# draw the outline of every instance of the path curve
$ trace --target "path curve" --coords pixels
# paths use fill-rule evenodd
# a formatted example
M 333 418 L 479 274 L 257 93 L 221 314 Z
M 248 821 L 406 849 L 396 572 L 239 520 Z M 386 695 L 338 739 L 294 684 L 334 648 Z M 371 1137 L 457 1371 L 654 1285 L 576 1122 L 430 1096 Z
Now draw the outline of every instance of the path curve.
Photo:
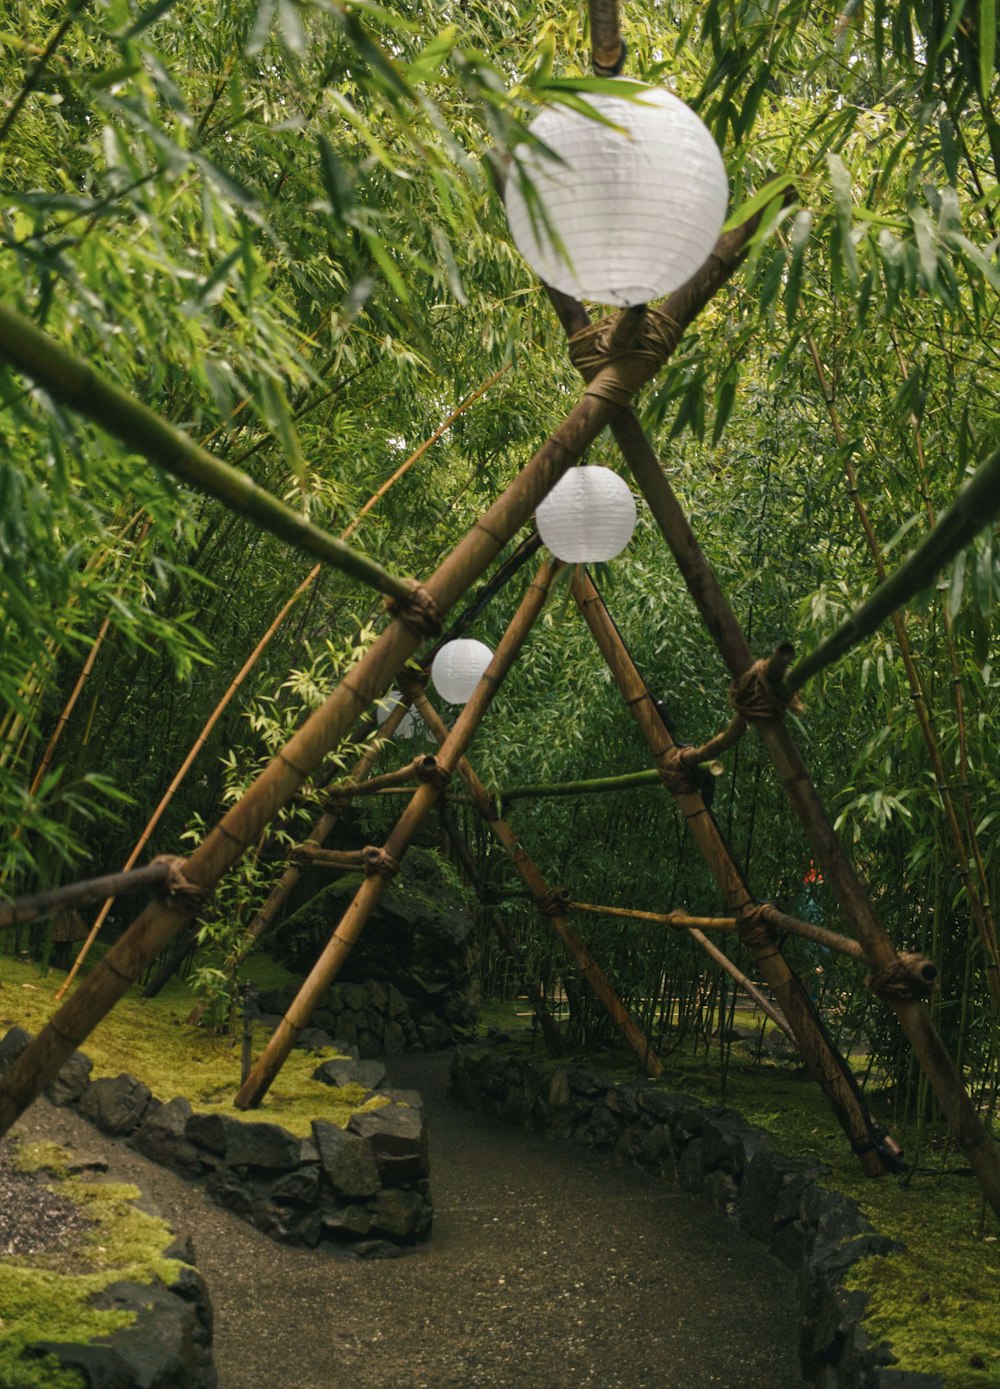
M 794 1389 L 802 1383 L 796 1364 L 797 1318 L 793 1279 L 785 1269 L 704 1203 L 637 1170 L 520 1131 L 455 1106 L 446 1095 L 447 1056 L 397 1058 L 390 1062 L 392 1083 L 421 1089 L 428 1112 L 435 1219 L 431 1241 L 401 1259 L 371 1262 L 278 1245 L 208 1199 L 203 1191 L 101 1134 L 76 1114 L 38 1101 L 14 1130 L 25 1137 L 47 1137 L 108 1158 L 111 1177 L 135 1182 L 178 1232 L 190 1234 L 216 1311 L 215 1352 L 220 1389 L 508 1389 L 711 1389 Z

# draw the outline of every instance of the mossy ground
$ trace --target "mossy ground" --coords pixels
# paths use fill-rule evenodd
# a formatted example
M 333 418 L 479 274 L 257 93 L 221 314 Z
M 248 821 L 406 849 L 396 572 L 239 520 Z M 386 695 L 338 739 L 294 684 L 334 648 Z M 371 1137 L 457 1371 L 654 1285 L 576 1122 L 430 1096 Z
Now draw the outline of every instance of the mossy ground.
M 231 1102 L 240 1084 L 241 1037 L 217 1035 L 184 1022 L 197 1000 L 184 982 L 175 979 L 153 1000 L 142 1000 L 133 988 L 89 1036 L 83 1048 L 94 1064 L 93 1078 L 129 1072 L 145 1082 L 161 1101 L 184 1095 L 200 1111 L 216 1111 L 244 1120 L 277 1122 L 298 1136 L 309 1136 L 312 1118 L 321 1118 L 344 1127 L 356 1110 L 382 1104 L 379 1099 L 366 1102 L 362 1086 L 332 1088 L 310 1078 L 319 1062 L 337 1055 L 332 1049 L 318 1052 L 293 1051 L 258 1110 L 238 1111 Z M 56 1009 L 54 994 L 66 976 L 56 969 L 42 977 L 37 966 L 0 955 L 0 1035 L 15 1023 L 36 1034 Z M 291 978 L 264 957 L 255 957 L 247 963 L 247 976 L 270 987 Z M 262 1027 L 254 1028 L 254 1056 L 259 1055 L 269 1036 Z
M 905 1244 L 906 1253 L 863 1260 L 848 1285 L 866 1292 L 870 1300 L 865 1326 L 875 1339 L 889 1341 L 903 1369 L 941 1374 L 947 1389 L 996 1389 L 1000 1380 L 1000 1223 L 984 1206 L 977 1181 L 969 1177 L 914 1174 L 911 1179 L 889 1176 L 874 1180 L 864 1177 L 819 1089 L 800 1066 L 756 1061 L 732 1049 L 724 1092 L 720 1085 L 720 1052 L 714 1044 L 708 1055 L 679 1049 L 666 1056 L 663 1088 L 690 1094 L 706 1105 L 725 1103 L 771 1133 L 776 1149 L 793 1155 L 815 1157 L 832 1168 L 823 1183 L 855 1200 L 876 1230 Z M 525 1027 L 523 999 L 513 1004 L 492 1004 L 482 1024 L 504 1029 L 543 1056 L 540 1039 L 532 1043 Z M 624 1055 L 604 1053 L 573 1060 L 625 1080 L 637 1076 L 633 1059 Z M 877 1117 L 887 1098 L 869 1089 L 866 1096 Z M 952 1150 L 947 1166 L 962 1166 L 962 1158 Z M 933 1168 L 935 1159 L 926 1150 L 920 1161 Z M 894 1135 L 907 1147 L 907 1134 Z
M 147 1284 L 158 1278 L 168 1285 L 176 1280 L 178 1264 L 162 1256 L 172 1239 L 165 1222 L 138 1209 L 133 1203 L 138 1189 L 122 1184 L 98 1183 L 66 1175 L 67 1154 L 57 1144 L 26 1144 L 20 1149 L 20 1165 L 27 1170 L 47 1169 L 60 1194 L 78 1202 L 91 1224 L 87 1230 L 54 1253 L 8 1257 L 0 1267 L 0 1389 L 82 1389 L 85 1380 L 76 1371 L 61 1369 L 54 1357 L 21 1360 L 23 1349 L 42 1340 L 69 1343 L 89 1342 L 132 1323 L 132 1313 L 94 1309 L 88 1300 L 111 1283 L 124 1280 Z M 66 1272 L 67 1266 L 85 1268 L 87 1272 Z

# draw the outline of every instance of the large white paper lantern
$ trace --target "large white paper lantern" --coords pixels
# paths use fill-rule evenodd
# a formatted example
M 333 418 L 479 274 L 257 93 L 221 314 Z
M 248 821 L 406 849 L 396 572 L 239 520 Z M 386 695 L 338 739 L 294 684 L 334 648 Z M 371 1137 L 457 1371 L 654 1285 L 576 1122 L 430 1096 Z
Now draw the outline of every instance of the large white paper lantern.
M 578 299 L 623 306 L 645 303 L 669 293 L 687 280 L 706 260 L 722 230 L 728 199 L 728 181 L 719 148 L 701 119 L 674 94 L 651 86 L 636 99 L 588 93 L 587 102 L 622 130 L 615 130 L 566 107 L 547 108 L 530 125 L 531 132 L 561 158 L 561 164 L 535 147 L 521 146 L 517 153 L 546 214 L 527 203 L 512 168 L 506 190 L 507 215 L 513 239 L 526 260 L 546 283 Z
M 380 728 L 395 711 L 402 701 L 401 692 L 397 689 L 392 689 L 379 703 L 377 709 L 377 721 Z M 393 736 L 402 739 L 408 739 L 413 737 L 422 721 L 419 714 L 411 707 L 407 711 L 398 726 Z
M 451 704 L 463 704 L 468 701 L 494 656 L 492 650 L 482 642 L 472 639 L 456 639 L 442 646 L 431 664 L 431 681 L 442 698 Z
M 621 552 L 629 542 L 636 523 L 636 504 L 629 487 L 619 475 L 608 468 L 586 465 L 569 469 L 536 509 L 536 522 L 542 541 L 556 557 L 568 563 L 595 563 L 609 560 Z

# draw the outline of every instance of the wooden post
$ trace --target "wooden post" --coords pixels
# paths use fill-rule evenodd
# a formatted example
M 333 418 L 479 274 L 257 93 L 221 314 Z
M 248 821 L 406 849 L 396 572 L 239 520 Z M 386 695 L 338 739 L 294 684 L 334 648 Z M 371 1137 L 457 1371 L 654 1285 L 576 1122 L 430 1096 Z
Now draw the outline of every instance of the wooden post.
M 123 894 L 164 886 L 170 877 L 171 868 L 168 862 L 154 862 L 141 868 L 69 884 L 62 887 L 0 903 L 0 929 L 31 923 L 70 905 L 79 906 L 100 901 L 110 893 Z
M 415 835 L 442 794 L 459 758 L 470 742 L 506 674 L 527 637 L 546 600 L 553 575 L 560 566 L 546 563 L 532 582 L 491 661 L 440 750 L 433 775 L 421 783 L 385 843 L 379 865 L 373 867 L 344 912 L 340 922 L 233 1102 L 244 1110 L 259 1105 L 329 985 L 336 977 Z
M 579 567 L 573 580 L 573 592 L 582 613 L 643 736 L 668 789 L 672 794 L 727 904 L 737 917 L 749 916 L 756 909 L 753 897 L 698 789 L 682 772 L 679 781 L 673 760 L 678 751 L 661 718 L 649 692 L 589 576 Z M 845 1074 L 846 1065 L 818 1024 L 803 985 L 765 931 L 751 930 L 744 933 L 745 940 L 792 1030 L 803 1059 L 817 1080 L 867 1173 L 878 1176 L 887 1168 L 871 1140 L 868 1117 Z
M 747 976 L 716 946 L 696 927 L 690 927 L 688 933 L 701 947 L 754 1001 L 757 1005 L 779 1028 L 794 1045 L 798 1045 L 794 1032 L 780 1010 L 774 1006 Z
M 507 821 L 500 814 L 494 798 L 489 795 L 465 758 L 458 763 L 458 772 L 468 788 L 477 811 L 488 824 L 520 873 L 536 903 L 548 918 L 554 932 L 627 1043 L 635 1053 L 649 1075 L 656 1077 L 663 1073 L 662 1063 L 585 944 L 569 924 L 560 899 L 549 886 Z M 424 694 L 417 694 L 414 703 L 431 731 L 441 744 L 450 736 L 447 727 Z

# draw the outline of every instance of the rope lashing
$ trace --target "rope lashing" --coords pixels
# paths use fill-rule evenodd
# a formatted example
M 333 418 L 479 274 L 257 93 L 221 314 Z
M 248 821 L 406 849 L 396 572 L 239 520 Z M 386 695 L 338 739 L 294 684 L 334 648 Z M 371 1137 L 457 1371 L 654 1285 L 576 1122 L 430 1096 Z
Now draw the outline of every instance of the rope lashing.
M 682 750 L 675 746 L 669 752 L 659 769 L 660 777 L 665 788 L 673 795 L 686 795 L 693 794 L 699 789 L 687 766 L 682 759 Z
M 196 907 L 201 906 L 212 895 L 211 890 L 193 882 L 186 877 L 184 871 L 187 861 L 184 857 L 164 854 L 154 857 L 150 862 L 167 865 L 170 874 L 160 891 L 172 906 L 185 902 Z
M 552 886 L 544 893 L 536 897 L 536 903 L 539 909 L 545 916 L 552 917 L 563 916 L 567 911 L 571 898 L 568 888 L 561 886 Z
M 326 813 L 341 817 L 349 810 L 351 803 L 351 798 L 343 794 L 335 794 L 328 797 L 323 804 L 323 808 Z
M 397 673 L 396 682 L 403 698 L 411 704 L 415 703 L 418 697 L 425 693 L 428 675 L 426 671 L 416 671 L 405 667 Z
M 616 327 L 620 320 L 618 315 L 609 316 L 576 332 L 569 339 L 569 359 L 587 382 L 586 394 L 607 400 L 622 406 L 628 405 L 643 385 L 653 377 L 677 346 L 682 330 L 679 324 L 661 309 L 647 308 L 630 343 L 618 345 L 614 340 Z
M 387 879 L 394 877 L 400 870 L 401 862 L 383 847 L 368 845 L 362 851 L 362 857 L 364 869 L 366 876 L 381 876 Z
M 481 787 L 470 788 L 471 796 L 475 810 L 486 821 L 491 823 L 501 819 L 501 811 L 495 796 Z
M 800 713 L 804 707 L 796 695 L 784 698 L 775 687 L 768 675 L 770 658 L 761 658 L 753 663 L 730 687 L 729 696 L 730 702 L 739 715 L 748 722 L 776 719 L 786 708 Z
M 773 946 L 774 940 L 771 930 L 763 915 L 764 910 L 772 904 L 760 903 L 743 910 L 738 919 L 737 929 L 742 943 L 756 956 L 761 952 Z
M 867 989 L 876 996 L 887 1002 L 906 1002 L 926 999 L 933 992 L 938 968 L 926 957 L 916 953 L 900 952 L 897 959 L 888 966 L 870 972 L 865 980 Z
M 436 637 L 442 630 L 444 616 L 436 601 L 423 585 L 415 582 L 406 599 L 392 598 L 387 601 L 388 610 L 419 637 Z
M 440 763 L 437 757 L 431 754 L 415 758 L 413 765 L 416 776 L 420 781 L 430 784 L 441 790 L 445 790 L 453 775 L 453 771 Z

